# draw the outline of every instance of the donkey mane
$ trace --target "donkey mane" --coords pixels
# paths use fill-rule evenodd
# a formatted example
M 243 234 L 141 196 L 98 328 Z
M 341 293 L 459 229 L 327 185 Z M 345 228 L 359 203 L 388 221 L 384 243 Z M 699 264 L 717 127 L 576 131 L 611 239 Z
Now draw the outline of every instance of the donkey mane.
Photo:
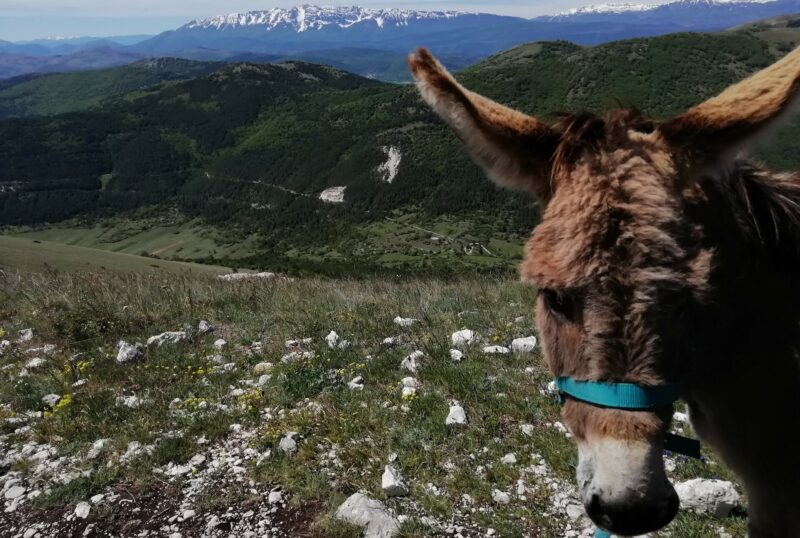
M 730 200 L 738 221 L 742 224 L 745 237 L 752 243 L 760 246 L 769 253 L 787 257 L 794 262 L 800 255 L 800 174 L 778 172 L 759 167 L 744 161 L 736 161 L 732 170 L 719 183 L 720 187 Z

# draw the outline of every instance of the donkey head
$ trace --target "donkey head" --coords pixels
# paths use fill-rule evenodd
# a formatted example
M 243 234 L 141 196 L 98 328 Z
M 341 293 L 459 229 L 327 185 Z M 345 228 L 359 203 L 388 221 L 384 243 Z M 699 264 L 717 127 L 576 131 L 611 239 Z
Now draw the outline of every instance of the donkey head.
M 721 169 L 740 148 L 786 112 L 799 82 L 800 53 L 796 51 L 780 62 L 684 114 L 660 124 L 631 111 L 615 111 L 602 118 L 591 115 L 571 115 L 551 125 L 491 101 L 462 87 L 426 50 L 420 50 L 408 60 L 421 95 L 460 137 L 472 157 L 496 183 L 532 192 L 543 206 L 543 217 L 526 246 L 526 256 L 521 268 L 522 278 L 538 286 L 537 321 L 544 351 L 553 374 L 577 379 L 655 385 L 683 381 L 686 357 L 681 353 L 681 337 L 696 319 L 686 314 L 702 304 L 711 292 L 715 253 L 688 207 L 704 194 L 697 181 Z M 578 479 L 587 513 L 600 526 L 617 534 L 632 535 L 650 532 L 670 522 L 678 510 L 678 499 L 665 474 L 662 455 L 664 436 L 671 422 L 671 407 L 650 412 L 607 409 L 568 399 L 562 414 L 579 447 Z

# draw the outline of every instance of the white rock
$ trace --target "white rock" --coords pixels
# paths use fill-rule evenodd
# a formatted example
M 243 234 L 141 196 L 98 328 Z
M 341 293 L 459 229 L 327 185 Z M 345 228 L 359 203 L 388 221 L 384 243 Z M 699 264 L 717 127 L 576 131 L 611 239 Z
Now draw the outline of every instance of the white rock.
M 26 488 L 22 486 L 16 485 L 7 489 L 4 493 L 5 499 L 9 500 L 13 500 L 18 498 L 25 494 Z
M 86 519 L 89 515 L 92 506 L 88 503 L 82 500 L 76 507 L 74 511 L 75 516 L 81 519 Z
M 5 351 L 11 347 L 12 343 L 8 340 L 0 340 L 0 355 L 2 355 Z
M 346 186 L 336 186 L 324 190 L 320 193 L 319 198 L 322 201 L 326 203 L 339 204 L 344 202 L 345 192 L 347 188 Z
M 453 362 L 460 362 L 464 359 L 464 354 L 460 351 L 455 349 L 451 349 L 449 352 L 450 357 Z
M 475 342 L 476 338 L 476 335 L 474 331 L 468 329 L 464 329 L 456 332 L 451 335 L 451 341 L 453 346 L 460 347 L 467 346 Z
M 121 364 L 134 361 L 140 359 L 143 355 L 143 349 L 142 345 L 138 343 L 130 344 L 121 340 L 117 346 L 117 354 L 116 361 Z
M 512 453 L 508 453 L 501 458 L 501 462 L 506 465 L 512 466 L 517 464 L 517 460 L 516 455 Z
M 697 478 L 676 484 L 675 489 L 680 499 L 681 508 L 700 514 L 709 514 L 720 518 L 729 516 L 731 512 L 740 503 L 740 496 L 731 482 L 726 481 Z
M 273 376 L 266 374 L 263 375 L 261 375 L 256 383 L 257 386 L 262 387 L 268 384 Z
M 446 425 L 467 425 L 467 419 L 464 408 L 456 401 L 452 401 L 450 405 L 450 410 L 445 422 Z
M 408 495 L 409 491 L 399 470 L 389 465 L 387 465 L 382 476 L 382 489 L 385 495 L 389 497 L 404 496 Z
M 108 445 L 111 441 L 110 439 L 97 439 L 92 445 L 87 453 L 87 459 L 95 459 L 106 449 Z
M 362 376 L 357 376 L 348 383 L 348 387 L 352 390 L 363 390 L 364 388 L 364 381 Z
M 27 370 L 34 370 L 40 368 L 46 364 L 46 360 L 39 357 L 35 357 L 30 360 L 24 365 Z
M 210 518 L 206 524 L 206 530 L 207 532 L 212 530 L 218 526 L 219 526 L 220 522 L 220 518 L 215 515 Z
M 33 329 L 27 328 L 29 329 L 25 329 L 18 331 L 18 341 L 21 342 L 28 342 L 32 340 L 33 338 Z
M 196 511 L 191 509 L 187 509 L 182 512 L 182 517 L 184 521 L 192 519 L 196 514 Z
M 511 349 L 516 353 L 530 353 L 534 351 L 536 347 L 537 343 L 537 339 L 534 335 L 529 337 L 514 339 L 512 342 Z
M 214 343 L 213 345 L 215 349 L 220 350 L 224 349 L 227 345 L 227 341 L 223 339 L 217 339 Z
M 422 351 L 415 351 L 409 355 L 402 360 L 401 364 L 401 368 L 405 369 L 413 373 L 417 373 L 419 366 L 417 361 L 425 356 Z
M 166 471 L 165 471 L 168 476 L 178 477 L 179 476 L 184 476 L 192 471 L 192 467 L 188 465 L 177 465 L 170 463 Z
M 676 423 L 685 424 L 689 423 L 689 415 L 685 413 L 679 412 L 675 412 L 673 415 L 673 419 Z
M 410 327 L 415 323 L 419 321 L 419 320 L 411 318 L 405 318 L 398 316 L 394 318 L 393 323 L 401 327 Z
M 274 273 L 270 272 L 261 272 L 257 273 L 234 273 L 222 275 L 218 275 L 218 279 L 230 282 L 240 281 L 256 279 L 272 279 L 278 276 Z
M 350 347 L 350 342 L 346 340 L 341 339 L 339 335 L 335 331 L 331 331 L 326 337 L 325 339 L 329 348 L 334 349 L 346 349 Z
M 417 389 L 413 387 L 408 387 L 404 386 L 401 391 L 401 395 L 404 399 L 408 399 L 413 397 L 417 393 Z
M 48 405 L 46 406 L 52 407 L 56 405 L 60 400 L 62 396 L 55 394 L 49 394 L 44 396 L 43 396 L 41 400 L 43 404 Z
M 486 354 L 508 354 L 511 352 L 508 348 L 501 346 L 485 346 L 482 351 Z
M 200 467 L 204 464 L 206 460 L 206 456 L 202 454 L 196 454 L 189 460 L 188 464 L 195 468 L 199 468 Z
M 198 332 L 201 334 L 206 334 L 214 331 L 214 327 L 207 321 L 205 320 L 201 320 L 198 325 Z
M 381 149 L 385 154 L 387 160 L 379 165 L 377 169 L 381 176 L 382 181 L 388 183 L 392 183 L 397 176 L 399 171 L 399 167 L 402 160 L 402 154 L 399 148 L 395 146 L 382 146 Z
M 529 437 L 533 435 L 535 428 L 532 424 L 520 424 L 520 429 L 523 434 L 524 435 Z
M 294 454 L 297 450 L 297 442 L 293 439 L 299 434 L 296 432 L 288 432 L 281 440 L 279 443 L 280 450 L 290 456 Z
M 364 529 L 364 538 L 392 538 L 398 534 L 400 530 L 399 522 L 391 516 L 383 503 L 368 497 L 361 493 L 355 493 L 344 502 L 336 511 L 335 518 L 360 527 Z
M 509 494 L 495 488 L 492 492 L 492 498 L 495 503 L 505 505 L 509 504 L 511 499 Z
M 185 340 L 187 336 L 185 332 L 181 331 L 174 331 L 172 332 L 166 332 L 150 337 L 147 341 L 147 346 L 155 345 L 159 347 L 169 344 L 176 344 Z
M 399 341 L 399 337 L 386 337 L 382 342 L 383 345 L 389 347 L 395 346 L 398 342 Z
M 116 404 L 118 405 L 127 407 L 132 409 L 136 409 L 148 402 L 146 400 L 135 395 L 130 395 L 128 396 L 120 396 L 116 398 Z
M 92 504 L 98 504 L 102 502 L 105 498 L 105 494 L 98 494 L 91 497 L 90 500 Z
M 584 508 L 579 504 L 575 503 L 571 503 L 565 507 L 565 511 L 567 516 L 571 521 L 576 522 L 581 520 L 586 517 L 586 513 Z
M 26 529 L 26 530 L 23 535 L 23 538 L 33 538 L 37 535 L 38 531 L 34 528 L 33 527 Z
M 403 387 L 413 388 L 415 389 L 419 388 L 420 385 L 417 379 L 413 377 L 407 377 L 403 378 L 402 383 Z
M 315 352 L 305 352 L 295 351 L 297 352 L 292 352 L 285 355 L 281 358 L 281 362 L 285 364 L 289 364 L 297 362 L 301 360 L 309 360 L 315 357 Z
M 282 502 L 283 496 L 281 491 L 280 490 L 276 490 L 269 493 L 268 500 L 269 504 L 276 504 Z

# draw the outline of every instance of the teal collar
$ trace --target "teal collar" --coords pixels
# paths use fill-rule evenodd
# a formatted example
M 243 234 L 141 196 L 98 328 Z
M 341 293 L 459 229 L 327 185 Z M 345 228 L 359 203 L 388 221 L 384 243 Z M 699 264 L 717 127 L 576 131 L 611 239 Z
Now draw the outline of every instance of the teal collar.
M 569 397 L 595 406 L 632 411 L 651 410 L 671 405 L 680 399 L 681 386 L 673 383 L 654 386 L 650 386 L 625 383 L 617 383 L 594 381 L 581 381 L 568 377 L 560 377 L 555 380 L 555 384 L 559 392 L 559 401 L 563 404 L 564 397 Z M 697 459 L 702 459 L 699 441 L 669 433 L 665 437 L 665 449 Z
M 559 403 L 563 404 L 566 396 L 595 406 L 616 409 L 636 411 L 657 409 L 661 407 L 670 406 L 680 399 L 681 387 L 673 383 L 654 386 L 650 386 L 627 383 L 617 383 L 594 381 L 581 381 L 568 377 L 560 377 L 555 380 L 555 384 L 559 392 Z M 701 460 L 700 445 L 699 441 L 669 433 L 665 437 L 664 449 Z M 611 534 L 602 529 L 598 528 L 595 533 L 595 538 L 610 538 Z
M 671 405 L 680 399 L 680 386 L 676 384 L 669 384 L 654 386 L 648 386 L 625 383 L 610 383 L 595 381 L 580 381 L 567 377 L 559 377 L 555 382 L 560 394 L 569 396 L 575 399 L 598 406 L 628 410 L 650 410 Z

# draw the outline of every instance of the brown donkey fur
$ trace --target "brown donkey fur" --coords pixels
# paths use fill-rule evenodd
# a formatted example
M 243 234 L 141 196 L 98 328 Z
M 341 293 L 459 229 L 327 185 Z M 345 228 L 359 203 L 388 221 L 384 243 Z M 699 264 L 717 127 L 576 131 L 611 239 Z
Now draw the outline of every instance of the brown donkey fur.
M 777 63 L 674 119 L 657 123 L 631 111 L 613 111 L 605 117 L 574 115 L 550 125 L 466 90 L 424 49 L 409 57 L 409 64 L 422 96 L 453 129 L 477 163 L 498 183 L 532 192 L 544 206 L 543 217 L 526 246 L 521 278 L 538 286 L 537 320 L 545 354 L 554 375 L 651 385 L 681 382 L 695 430 L 743 480 L 749 502 L 750 534 L 754 537 L 800 537 L 800 467 L 792 462 L 800 441 L 800 175 L 771 172 L 737 159 L 737 154 L 790 112 L 800 89 L 800 48 Z M 563 415 L 580 448 L 579 479 L 588 513 L 600 526 L 621 534 L 644 533 L 662 526 L 674 517 L 676 500 L 665 477 L 660 453 L 671 416 L 670 408 L 653 413 L 610 410 L 568 400 Z

